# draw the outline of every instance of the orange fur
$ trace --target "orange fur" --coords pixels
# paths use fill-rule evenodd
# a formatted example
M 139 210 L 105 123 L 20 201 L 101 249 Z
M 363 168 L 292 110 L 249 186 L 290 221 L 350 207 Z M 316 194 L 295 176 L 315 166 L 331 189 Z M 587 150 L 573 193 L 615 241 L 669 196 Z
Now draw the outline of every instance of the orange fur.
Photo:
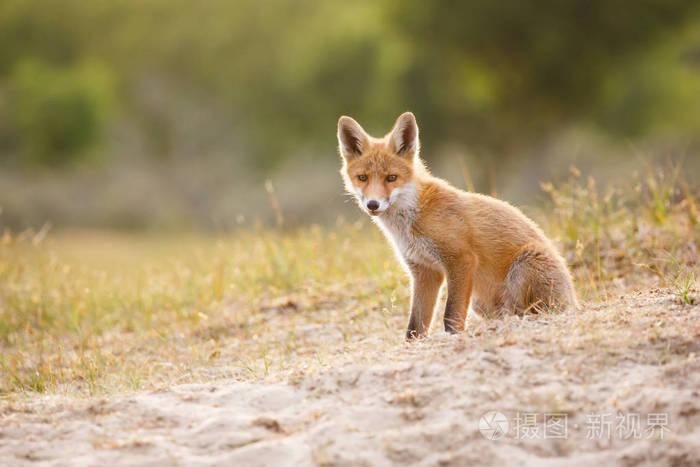
M 398 257 L 411 275 L 412 283 L 411 315 L 406 338 L 422 337 L 428 333 L 441 285 L 445 282 L 447 286 L 447 300 L 444 319 L 445 329 L 450 332 L 463 331 L 468 310 L 489 317 L 499 316 L 504 313 L 523 313 L 529 310 L 576 307 L 576 298 L 570 275 L 563 259 L 537 225 L 516 208 L 506 202 L 484 195 L 464 192 L 431 175 L 419 157 L 418 128 L 413 113 L 407 112 L 399 117 L 391 132 L 381 139 L 371 137 L 350 117 L 341 117 L 338 123 L 338 139 L 343 162 L 342 174 L 346 188 L 383 231 L 392 244 Z

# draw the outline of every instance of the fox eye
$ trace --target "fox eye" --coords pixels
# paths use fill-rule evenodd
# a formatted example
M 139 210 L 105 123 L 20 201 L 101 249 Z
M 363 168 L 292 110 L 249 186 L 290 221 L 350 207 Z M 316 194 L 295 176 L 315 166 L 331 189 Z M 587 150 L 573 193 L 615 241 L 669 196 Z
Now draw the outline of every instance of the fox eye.
M 397 177 L 397 175 L 393 174 L 386 176 L 386 181 L 388 182 L 392 182 L 396 181 Z
M 367 175 L 363 174 L 359 175 L 358 174 L 358 179 L 362 182 L 366 182 L 368 179 Z

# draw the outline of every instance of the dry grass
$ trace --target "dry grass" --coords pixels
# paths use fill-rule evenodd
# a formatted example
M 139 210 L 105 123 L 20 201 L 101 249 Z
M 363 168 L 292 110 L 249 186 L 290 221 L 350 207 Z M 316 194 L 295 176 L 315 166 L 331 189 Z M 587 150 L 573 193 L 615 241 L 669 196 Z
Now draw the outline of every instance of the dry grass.
M 543 226 L 548 233 L 558 239 L 575 276 L 582 298 L 595 301 L 606 300 L 617 291 L 637 287 L 653 286 L 650 276 L 656 276 L 663 286 L 674 289 L 686 304 L 690 304 L 689 291 L 695 280 L 698 264 L 700 237 L 697 186 L 691 186 L 682 175 L 681 166 L 670 165 L 664 169 L 649 169 L 642 174 L 637 173 L 604 191 L 599 190 L 591 177 L 584 181 L 578 170 L 572 167 L 570 179 L 555 186 L 550 183 L 541 185 L 549 198 L 546 214 L 541 216 Z
M 405 296 L 396 304 L 396 285 L 408 283 L 377 232 L 359 225 L 343 224 L 332 230 L 312 227 L 293 232 L 243 231 L 220 237 L 131 235 L 100 232 L 62 232 L 44 237 L 28 231 L 16 237 L 6 234 L 0 253 L 0 358 L 2 391 L 77 391 L 95 393 L 131 388 L 156 387 L 218 374 L 247 378 L 259 378 L 322 362 L 345 348 L 360 335 L 385 335 L 367 331 L 384 329 L 389 336 L 402 327 Z
M 419 346 L 403 344 L 403 330 L 407 319 L 408 281 L 379 232 L 365 221 L 352 224 L 340 221 L 333 229 L 314 226 L 293 231 L 250 229 L 219 236 L 130 234 L 107 232 L 6 232 L 0 244 L 0 390 L 5 395 L 38 392 L 96 394 L 136 389 L 166 387 L 176 383 L 226 376 L 241 379 L 295 379 L 310 372 L 349 361 L 375 360 L 388 350 L 414 353 Z M 680 167 L 663 170 L 648 170 L 601 192 L 592 180 L 584 180 L 574 168 L 568 181 L 542 186 L 550 198 L 538 219 L 545 230 L 558 241 L 572 269 L 585 309 L 594 317 L 597 303 L 619 303 L 635 289 L 670 288 L 677 306 L 688 306 L 697 301 L 698 250 L 700 243 L 697 188 L 684 181 Z M 561 327 L 572 335 L 568 345 L 577 346 L 579 341 L 612 349 L 630 336 L 630 316 L 612 314 L 621 326 L 585 327 L 584 337 L 575 338 L 577 323 Z M 489 345 L 531 342 L 509 320 L 478 324 L 468 335 Z

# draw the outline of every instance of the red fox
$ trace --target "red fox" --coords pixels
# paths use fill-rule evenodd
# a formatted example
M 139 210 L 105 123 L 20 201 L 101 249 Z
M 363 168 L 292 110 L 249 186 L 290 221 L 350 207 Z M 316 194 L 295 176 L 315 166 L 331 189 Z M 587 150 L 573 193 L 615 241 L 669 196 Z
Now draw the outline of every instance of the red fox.
M 339 117 L 337 134 L 343 165 L 341 172 L 346 188 L 385 234 L 411 278 L 411 311 L 406 338 L 411 339 L 427 335 L 441 287 L 446 281 L 447 297 L 444 319 L 445 330 L 451 333 L 463 331 L 468 313 L 491 317 L 542 309 L 564 309 L 578 306 L 570 274 L 563 259 L 538 226 L 518 209 L 503 201 L 484 195 L 464 192 L 431 175 L 419 156 L 419 131 L 414 115 L 406 111 L 397 120 L 392 130 L 382 139 L 370 137 L 355 120 L 346 116 Z

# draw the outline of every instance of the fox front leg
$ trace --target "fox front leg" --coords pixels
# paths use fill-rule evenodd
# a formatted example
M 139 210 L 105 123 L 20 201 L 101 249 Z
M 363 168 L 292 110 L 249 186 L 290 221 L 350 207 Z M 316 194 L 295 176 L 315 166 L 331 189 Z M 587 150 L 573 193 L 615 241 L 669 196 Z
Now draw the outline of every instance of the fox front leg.
M 470 258 L 460 258 L 447 266 L 447 299 L 444 317 L 444 323 L 445 331 L 451 333 L 460 332 L 464 330 L 470 300 L 472 291 L 475 266 L 475 262 Z
M 408 264 L 411 274 L 412 293 L 411 304 L 411 313 L 407 330 L 406 335 L 407 340 L 423 337 L 428 333 L 433 316 L 435 307 L 441 286 L 444 280 L 444 275 L 439 271 L 425 267 L 419 264 L 410 262 Z

